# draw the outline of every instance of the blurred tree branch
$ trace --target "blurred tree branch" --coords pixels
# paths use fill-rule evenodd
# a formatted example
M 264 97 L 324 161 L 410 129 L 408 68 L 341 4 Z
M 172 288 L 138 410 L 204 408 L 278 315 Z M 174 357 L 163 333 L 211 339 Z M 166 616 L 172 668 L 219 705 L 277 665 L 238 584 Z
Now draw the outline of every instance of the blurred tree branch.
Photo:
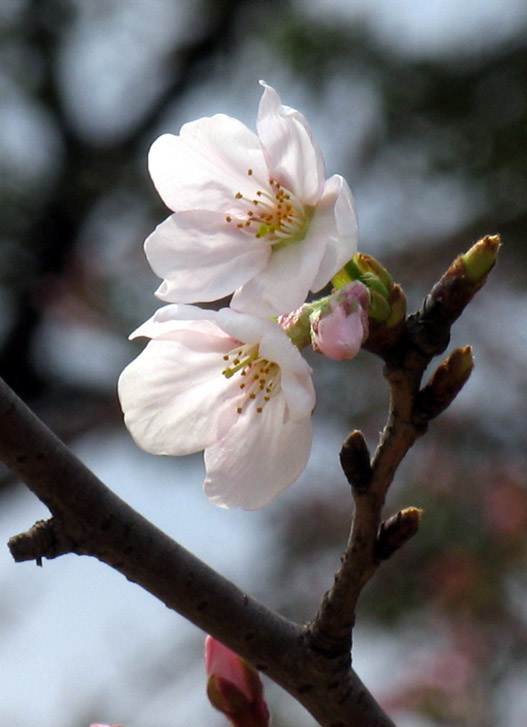
M 170 105 L 176 102 L 199 79 L 206 76 L 213 59 L 227 50 L 231 52 L 237 40 L 234 31 L 240 9 L 248 0 L 237 0 L 229 3 L 207 0 L 201 11 L 207 19 L 202 31 L 189 41 L 175 45 L 165 58 L 166 68 L 175 70 L 166 74 L 169 80 L 145 113 L 125 137 L 110 144 L 94 144 L 80 135 L 65 111 L 57 65 L 57 57 L 61 43 L 75 15 L 75 7 L 53 0 L 32 0 L 27 8 L 21 33 L 39 61 L 40 82 L 36 94 L 49 112 L 60 139 L 62 151 L 60 175 L 55 183 L 47 187 L 40 206 L 32 209 L 31 222 L 18 246 L 30 259 L 13 289 L 16 295 L 15 311 L 9 329 L 0 346 L 0 375 L 26 400 L 37 402 L 51 384 L 35 364 L 32 353 L 33 339 L 43 315 L 42 296 L 53 276 L 63 274 L 74 250 L 87 215 L 97 201 L 121 183 L 136 185 L 147 176 L 138 174 L 136 158 L 143 145 L 148 145 L 156 127 Z
M 87 217 L 98 201 L 119 185 L 138 187 L 146 180 L 146 174 L 138 172 L 137 155 L 148 145 L 166 111 L 202 78 L 206 77 L 215 58 L 233 49 L 238 41 L 235 31 L 239 11 L 248 0 L 237 0 L 229 3 L 207 0 L 201 10 L 208 21 L 195 36 L 184 43 L 179 42 L 168 52 L 164 61 L 168 81 L 143 115 L 124 137 L 113 142 L 97 145 L 80 135 L 65 111 L 58 70 L 57 57 L 63 40 L 77 12 L 73 6 L 52 0 L 32 0 L 28 5 L 18 32 L 38 62 L 39 82 L 35 94 L 49 114 L 61 143 L 60 173 L 52 184 L 47 179 L 37 205 L 32 205 L 30 220 L 16 246 L 23 256 L 23 264 L 19 262 L 11 286 L 13 309 L 0 345 L 0 375 L 67 443 L 81 431 L 91 428 L 99 421 L 114 422 L 119 408 L 115 393 L 105 394 L 86 385 L 58 382 L 41 367 L 34 354 L 34 342 L 45 313 L 46 299 L 55 280 L 66 275 Z M 0 468 L 0 489 L 11 483 L 9 475 Z

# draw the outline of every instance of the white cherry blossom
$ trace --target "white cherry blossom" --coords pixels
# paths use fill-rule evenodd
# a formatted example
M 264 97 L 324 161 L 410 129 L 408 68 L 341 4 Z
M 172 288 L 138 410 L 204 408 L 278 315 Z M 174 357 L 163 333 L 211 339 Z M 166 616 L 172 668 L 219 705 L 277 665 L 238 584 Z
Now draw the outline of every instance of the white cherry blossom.
M 257 135 L 236 119 L 220 114 L 185 124 L 178 135 L 164 134 L 153 143 L 149 156 L 149 168 L 152 179 L 163 201 L 175 213 L 159 225 L 146 241 L 145 252 L 153 270 L 163 281 L 156 294 L 168 302 L 189 303 L 215 300 L 234 293 L 231 306 L 237 310 L 261 316 L 273 316 L 291 311 L 303 303 L 309 291 L 320 291 L 357 250 L 357 220 L 352 196 L 345 179 L 337 174 L 326 180 L 322 154 L 302 113 L 281 104 L 277 91 L 262 82 L 264 89 L 257 115 Z
M 140 447 L 153 454 L 184 455 L 203 450 L 206 472 L 204 490 L 211 501 L 222 507 L 261 508 L 296 480 L 305 467 L 309 456 L 312 437 L 311 414 L 316 402 L 310 368 L 281 326 L 270 320 L 255 317 L 228 309 L 212 311 L 186 305 L 166 305 L 134 332 L 131 337 L 146 336 L 151 340 L 141 354 L 126 367 L 119 380 L 119 395 L 127 427 Z

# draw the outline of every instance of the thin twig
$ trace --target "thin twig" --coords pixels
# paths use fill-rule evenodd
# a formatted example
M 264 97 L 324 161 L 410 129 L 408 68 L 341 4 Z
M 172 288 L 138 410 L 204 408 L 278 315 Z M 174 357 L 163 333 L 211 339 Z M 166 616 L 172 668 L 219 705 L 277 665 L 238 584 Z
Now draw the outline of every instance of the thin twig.
M 390 407 L 389 416 L 370 466 L 364 460 L 367 449 L 361 434 L 354 431 L 345 443 L 341 456 L 344 471 L 351 484 L 355 508 L 348 542 L 332 587 L 324 596 L 316 617 L 308 626 L 307 633 L 312 645 L 323 653 L 344 654 L 350 647 L 357 603 L 363 588 L 379 567 L 386 544 L 380 543 L 383 505 L 398 466 L 416 440 L 425 433 L 429 422 L 450 404 L 469 377 L 473 364 L 470 347 L 456 350 L 440 365 L 427 386 L 421 389 L 423 374 L 432 359 L 444 351 L 450 339 L 451 326 L 484 283 L 494 264 L 501 243 L 498 236 L 486 237 L 477 243 L 464 255 L 457 258 L 435 285 L 419 310 L 393 331 L 376 330 L 368 348 L 385 360 L 384 374 L 390 386 Z M 406 540 L 416 532 L 419 520 L 418 509 L 413 509 L 411 521 L 402 523 Z

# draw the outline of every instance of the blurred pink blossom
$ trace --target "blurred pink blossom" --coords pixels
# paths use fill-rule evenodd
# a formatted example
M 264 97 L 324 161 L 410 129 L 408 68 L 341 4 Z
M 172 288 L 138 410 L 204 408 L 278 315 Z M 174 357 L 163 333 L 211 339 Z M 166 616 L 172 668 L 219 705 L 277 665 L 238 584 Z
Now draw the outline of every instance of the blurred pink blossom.
M 215 708 L 224 713 L 235 727 L 268 727 L 270 719 L 269 713 L 263 693 L 263 686 L 258 671 L 247 662 L 211 636 L 207 636 L 205 642 L 205 665 L 208 678 L 207 694 L 211 703 Z

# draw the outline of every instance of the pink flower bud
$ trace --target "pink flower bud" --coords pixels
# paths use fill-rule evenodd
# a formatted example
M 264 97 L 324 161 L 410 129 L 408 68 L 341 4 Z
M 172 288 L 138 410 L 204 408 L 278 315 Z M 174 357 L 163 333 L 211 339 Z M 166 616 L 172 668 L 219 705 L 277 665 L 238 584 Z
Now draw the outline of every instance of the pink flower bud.
M 263 686 L 257 670 L 253 668 L 250 664 L 212 637 L 207 635 L 205 642 L 205 665 L 208 678 L 207 691 L 208 698 L 214 707 L 225 714 L 235 727 L 269 727 L 269 712 L 263 694 Z
M 362 344 L 368 336 L 368 318 L 366 310 L 370 300 L 368 289 L 361 282 L 353 281 L 334 293 L 326 308 L 315 312 L 311 317 L 311 337 L 314 350 L 323 354 L 332 359 L 341 360 L 351 359 L 358 354 Z

